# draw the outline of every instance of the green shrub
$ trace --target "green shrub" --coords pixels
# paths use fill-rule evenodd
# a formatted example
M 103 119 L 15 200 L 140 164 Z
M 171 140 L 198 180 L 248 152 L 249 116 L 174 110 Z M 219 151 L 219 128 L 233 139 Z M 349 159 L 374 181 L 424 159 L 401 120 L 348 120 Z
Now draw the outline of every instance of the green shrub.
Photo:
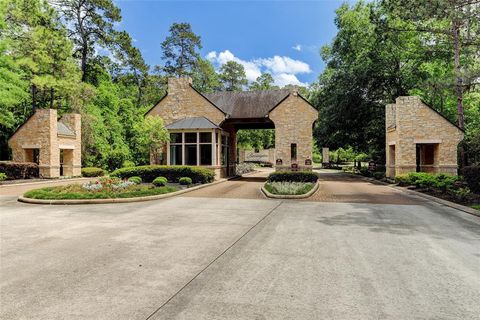
M 465 201 L 470 196 L 471 192 L 469 188 L 467 187 L 462 187 L 455 190 L 452 190 L 451 192 L 455 197 L 457 200 L 461 201 Z
M 140 176 L 144 182 L 152 182 L 157 176 L 163 176 L 172 182 L 177 182 L 180 177 L 188 177 L 192 179 L 193 183 L 205 183 L 212 182 L 215 176 L 213 170 L 204 168 L 189 166 L 174 166 L 152 165 L 147 165 L 145 166 L 140 166 L 128 168 L 123 168 L 115 170 L 111 175 L 124 179 L 133 176 Z
M 26 179 L 39 177 L 39 167 L 36 163 L 26 162 L 1 161 L 0 161 L 0 173 L 4 173 L 9 179 Z
M 278 172 L 271 173 L 268 177 L 267 181 L 270 182 L 307 182 L 314 183 L 318 180 L 318 176 L 316 173 L 309 171 L 280 171 Z
M 5 173 L 1 172 L 0 175 L 0 181 L 3 181 L 7 179 L 7 177 Z
M 322 156 L 318 153 L 313 153 L 312 158 L 313 162 L 316 163 L 321 163 L 322 161 Z
M 156 178 L 152 181 L 152 184 L 158 187 L 163 186 L 165 186 L 166 185 L 168 181 L 167 178 L 161 176 Z
M 466 166 L 468 167 L 464 167 L 461 171 L 461 175 L 462 173 L 463 177 L 471 191 L 475 192 L 476 193 L 480 193 L 480 166 Z
M 367 169 L 369 168 L 365 167 L 362 167 L 359 171 L 361 175 L 362 175 L 366 177 L 370 177 L 372 176 L 372 172 Z
M 129 160 L 125 160 L 122 164 L 122 168 L 124 168 L 135 167 L 135 163 L 134 162 Z
M 399 175 L 395 176 L 395 183 L 396 183 L 401 186 L 407 186 L 409 183 L 409 176 L 405 174 L 401 174 L 403 175 Z
M 133 176 L 129 178 L 128 177 L 128 181 L 133 182 L 136 184 L 141 184 L 142 182 L 142 181 L 141 177 L 137 176 Z
M 101 169 L 103 168 L 91 167 L 86 167 L 81 169 L 81 173 L 83 177 L 97 177 L 105 175 L 105 170 Z
M 440 191 L 445 192 L 453 188 L 455 184 L 459 179 L 458 176 L 449 175 L 442 173 L 436 174 L 432 174 L 421 172 L 413 172 L 406 175 L 400 175 L 395 177 L 395 182 L 402 186 L 411 185 L 415 186 L 419 188 L 425 188 L 436 189 Z
M 265 184 L 265 189 L 269 192 L 273 194 L 282 195 L 299 195 L 304 194 L 310 191 L 315 185 L 314 183 L 294 182 L 289 182 L 286 181 L 282 182 L 270 182 Z
M 179 183 L 182 185 L 191 185 L 192 183 L 192 179 L 188 177 L 182 177 L 179 179 Z
M 380 180 L 384 178 L 385 178 L 385 172 L 374 172 L 373 175 L 374 178 L 378 180 Z

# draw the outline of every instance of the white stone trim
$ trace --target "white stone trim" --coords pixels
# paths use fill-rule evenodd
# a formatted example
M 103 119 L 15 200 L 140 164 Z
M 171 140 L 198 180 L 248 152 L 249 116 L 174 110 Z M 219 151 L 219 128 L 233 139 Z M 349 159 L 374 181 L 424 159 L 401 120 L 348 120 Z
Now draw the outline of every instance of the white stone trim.
M 24 149 L 40 149 L 41 147 L 40 145 L 36 144 L 23 144 L 21 147 Z
M 414 139 L 414 143 L 417 144 L 437 144 L 442 143 L 442 140 L 440 139 Z
M 391 141 L 387 144 L 390 146 L 393 146 L 391 145 L 395 146 L 396 144 L 396 142 L 395 141 Z
M 76 149 L 75 148 L 75 146 L 73 145 L 59 145 L 59 149 L 72 150 Z

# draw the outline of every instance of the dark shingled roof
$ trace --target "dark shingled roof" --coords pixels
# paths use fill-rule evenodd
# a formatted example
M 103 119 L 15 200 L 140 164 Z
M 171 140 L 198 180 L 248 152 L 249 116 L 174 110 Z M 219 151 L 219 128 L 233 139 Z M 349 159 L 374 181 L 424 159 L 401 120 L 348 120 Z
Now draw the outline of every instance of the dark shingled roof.
M 263 91 L 231 92 L 227 91 L 204 94 L 203 95 L 220 109 L 232 118 L 263 118 L 276 106 L 290 94 L 289 90 L 265 90 Z
M 190 118 L 185 118 L 172 123 L 166 126 L 166 128 L 171 130 L 180 129 L 212 129 L 219 128 L 219 127 L 205 117 L 192 117 Z

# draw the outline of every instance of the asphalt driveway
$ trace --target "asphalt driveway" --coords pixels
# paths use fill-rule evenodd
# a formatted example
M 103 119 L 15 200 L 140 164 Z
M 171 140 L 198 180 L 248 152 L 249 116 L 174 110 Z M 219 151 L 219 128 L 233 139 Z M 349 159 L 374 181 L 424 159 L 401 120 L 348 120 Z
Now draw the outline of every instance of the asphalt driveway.
M 12 197 L 0 197 L 0 285 L 1 319 L 338 319 L 478 319 L 480 311 L 480 218 L 423 200 L 412 198 L 399 193 L 380 203 L 374 202 L 290 201 L 187 196 L 156 201 L 127 204 L 72 206 L 38 206 L 19 203 Z M 347 186 L 365 191 L 347 180 L 344 189 L 326 185 L 339 195 L 352 193 L 352 197 L 361 198 Z M 379 194 L 391 192 L 385 186 L 371 186 Z

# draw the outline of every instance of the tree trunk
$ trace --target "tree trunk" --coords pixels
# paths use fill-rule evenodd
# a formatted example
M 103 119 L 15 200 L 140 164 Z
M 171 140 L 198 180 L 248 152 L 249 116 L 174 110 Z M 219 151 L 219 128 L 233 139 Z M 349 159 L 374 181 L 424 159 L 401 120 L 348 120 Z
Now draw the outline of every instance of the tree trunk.
M 33 113 L 35 113 L 37 105 L 36 99 L 37 101 L 36 92 L 37 94 L 37 89 L 35 85 L 32 85 L 31 89 L 32 95 L 32 109 Z
M 460 42 L 460 26 L 459 22 L 455 20 L 452 24 L 453 31 L 454 51 L 454 58 L 455 80 L 455 91 L 457 98 L 457 109 L 458 127 L 464 130 L 464 117 L 463 94 L 464 90 L 463 85 L 463 80 L 461 72 L 460 53 L 461 49 Z M 459 148 L 460 160 L 460 167 L 466 166 L 465 150 L 461 144 Z
M 54 97 L 54 88 L 52 88 L 54 87 L 50 88 L 50 109 L 53 109 Z
M 455 83 L 455 90 L 457 98 L 457 106 L 458 126 L 462 129 L 464 129 L 464 118 L 463 95 L 463 81 L 461 73 L 460 54 L 460 41 L 459 36 L 460 28 L 457 22 L 454 22 L 453 27 L 454 51 L 454 58 L 455 78 L 456 76 Z
M 82 79 L 81 77 L 82 82 L 85 82 L 86 78 L 87 66 L 87 61 L 88 49 L 86 45 L 84 44 L 81 51 L 81 63 Z

